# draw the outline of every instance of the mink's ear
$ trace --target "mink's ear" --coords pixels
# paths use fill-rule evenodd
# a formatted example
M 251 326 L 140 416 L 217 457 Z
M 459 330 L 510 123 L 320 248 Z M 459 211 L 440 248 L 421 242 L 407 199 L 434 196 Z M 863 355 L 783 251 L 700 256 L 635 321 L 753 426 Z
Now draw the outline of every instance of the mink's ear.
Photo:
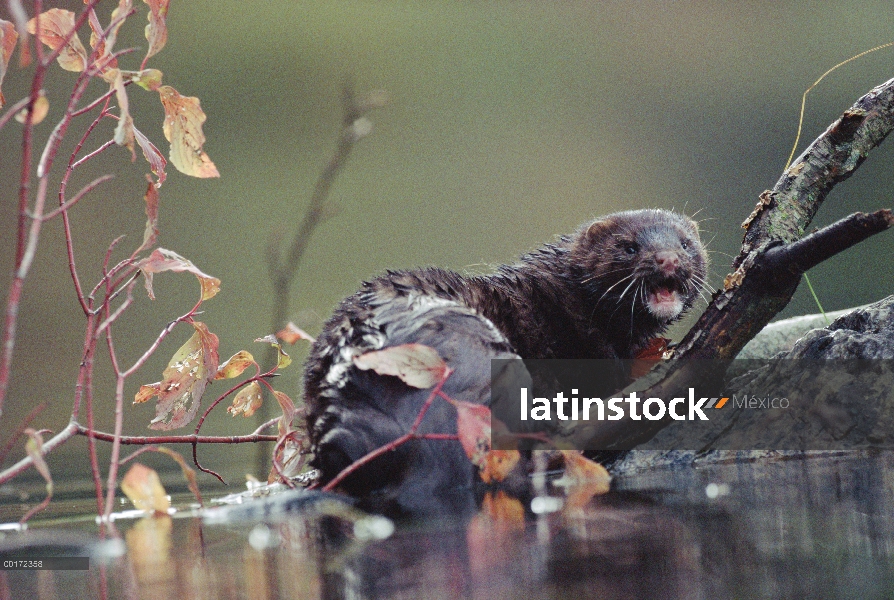
M 600 237 L 604 237 L 604 232 L 610 228 L 612 224 L 610 219 L 599 219 L 586 226 L 586 237 L 588 241 L 593 240 Z

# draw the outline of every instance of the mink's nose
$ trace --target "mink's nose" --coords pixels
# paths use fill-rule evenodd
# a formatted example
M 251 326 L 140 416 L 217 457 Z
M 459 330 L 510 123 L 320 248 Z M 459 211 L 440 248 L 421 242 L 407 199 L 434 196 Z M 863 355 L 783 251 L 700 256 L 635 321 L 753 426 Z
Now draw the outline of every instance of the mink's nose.
M 680 263 L 680 259 L 676 252 L 666 250 L 655 253 L 655 261 L 660 270 L 662 270 L 665 274 L 670 275 L 674 274 L 678 268 Z

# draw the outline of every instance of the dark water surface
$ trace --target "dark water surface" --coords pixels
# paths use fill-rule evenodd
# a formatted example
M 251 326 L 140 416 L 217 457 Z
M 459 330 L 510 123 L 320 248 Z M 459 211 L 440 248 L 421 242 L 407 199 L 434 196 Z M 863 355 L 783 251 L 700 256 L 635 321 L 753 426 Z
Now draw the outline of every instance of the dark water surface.
M 894 598 L 894 453 L 843 455 L 655 470 L 616 478 L 609 494 L 593 498 L 580 507 L 569 495 L 563 509 L 550 512 L 550 501 L 537 500 L 537 515 L 514 499 L 500 495 L 486 497 L 481 512 L 467 519 L 393 524 L 385 518 L 366 515 L 341 502 L 320 496 L 277 496 L 272 501 L 217 508 L 201 517 L 184 495 L 174 498 L 178 511 L 170 517 L 138 518 L 124 514 L 114 523 L 122 539 L 97 543 L 94 500 L 62 499 L 53 508 L 55 519 L 33 522 L 27 532 L 3 531 L 4 559 L 17 547 L 30 542 L 32 555 L 92 555 L 90 571 L 0 571 L 0 591 L 9 598 L 751 598 Z M 8 491 L 0 511 L 0 522 L 13 522 L 22 515 L 21 505 Z

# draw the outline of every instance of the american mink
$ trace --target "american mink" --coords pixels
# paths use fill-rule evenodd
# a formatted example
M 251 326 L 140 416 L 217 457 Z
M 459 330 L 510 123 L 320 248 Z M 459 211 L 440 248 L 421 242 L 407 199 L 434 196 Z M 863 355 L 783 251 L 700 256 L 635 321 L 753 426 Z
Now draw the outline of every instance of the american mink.
M 321 470 L 321 481 L 327 482 L 354 460 L 406 433 L 430 391 L 411 389 L 396 378 L 358 370 L 351 361 L 356 355 L 385 347 L 414 342 L 432 346 L 454 371 L 443 389 L 449 396 L 471 402 L 490 404 L 490 358 L 631 358 L 693 305 L 705 280 L 707 259 L 695 221 L 664 209 L 618 212 L 586 224 L 576 232 L 523 256 L 516 264 L 499 266 L 494 274 L 469 276 L 438 268 L 388 272 L 363 284 L 359 291 L 341 302 L 314 344 L 305 369 L 304 392 L 315 467 Z M 342 486 L 351 494 L 376 497 L 409 511 L 428 510 L 434 495 L 448 504 L 467 502 L 459 491 L 472 485 L 476 473 L 457 442 L 414 440 L 352 474 Z M 447 402 L 433 402 L 419 432 L 456 433 L 456 412 Z

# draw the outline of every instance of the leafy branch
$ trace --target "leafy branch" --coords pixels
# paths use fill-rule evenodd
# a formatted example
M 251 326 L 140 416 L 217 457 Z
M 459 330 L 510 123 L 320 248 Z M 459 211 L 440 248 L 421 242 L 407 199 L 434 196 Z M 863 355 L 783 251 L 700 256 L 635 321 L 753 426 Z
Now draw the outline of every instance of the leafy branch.
M 159 191 L 167 177 L 168 160 L 179 172 L 199 178 L 218 177 L 218 170 L 203 149 L 205 138 L 201 128 L 206 118 L 197 98 L 181 95 L 175 88 L 162 84 L 163 72 L 147 67 L 149 59 L 163 49 L 167 40 L 168 0 L 142 0 L 149 8 L 145 36 L 149 46 L 137 70 L 127 70 L 118 62 L 133 53 L 132 49 L 115 50 L 119 32 L 126 19 L 137 12 L 132 0 L 117 0 L 105 26 L 96 10 L 102 0 L 87 0 L 79 13 L 57 8 L 44 11 L 42 0 L 34 1 L 32 18 L 19 0 L 8 0 L 13 22 L 0 19 L 0 85 L 17 47 L 21 66 L 35 65 L 29 93 L 0 113 L 0 129 L 15 120 L 22 124 L 21 169 L 18 185 L 18 214 L 14 266 L 6 303 L 0 354 L 0 416 L 8 393 L 24 286 L 35 259 L 43 224 L 61 218 L 70 278 L 85 319 L 84 338 L 68 426 L 55 433 L 30 428 L 46 404 L 37 405 L 3 445 L 3 459 L 26 434 L 26 456 L 0 473 L 2 483 L 35 466 L 47 481 L 48 499 L 25 515 L 25 520 L 46 506 L 52 495 L 52 479 L 43 457 L 75 436 L 86 436 L 98 513 L 108 519 L 113 507 L 119 466 L 131 458 L 120 458 L 120 446 L 135 444 L 154 449 L 155 444 L 191 443 L 195 455 L 197 444 L 270 442 L 283 438 L 262 433 L 274 420 L 248 435 L 200 436 L 200 428 L 210 410 L 235 393 L 231 414 L 252 415 L 260 401 L 255 387 L 263 383 L 284 406 L 286 398 L 265 381 L 291 361 L 281 349 L 274 367 L 263 374 L 247 351 L 219 365 L 217 337 L 195 318 L 202 303 L 218 294 L 220 281 L 198 269 L 193 263 L 170 250 L 155 247 L 158 239 Z M 95 177 L 71 196 L 68 187 L 73 175 L 84 171 L 98 156 L 117 146 L 126 148 L 135 160 L 137 147 L 149 166 L 144 197 L 147 219 L 143 241 L 124 259 L 113 264 L 112 255 L 123 238 L 112 240 L 105 255 L 99 279 L 92 287 L 84 285 L 72 234 L 71 211 L 113 177 L 110 173 Z M 122 365 L 115 347 L 115 325 L 133 304 L 136 285 L 141 278 L 151 299 L 154 274 L 170 271 L 193 273 L 200 284 L 199 299 L 192 308 L 169 323 L 135 362 Z M 164 431 L 184 426 L 196 417 L 202 394 L 211 380 L 238 377 L 248 365 L 256 364 L 257 374 L 221 395 L 204 414 L 192 435 L 123 436 L 124 386 L 160 347 L 176 326 L 186 323 L 196 332 L 173 357 L 159 382 L 140 387 L 135 403 L 157 396 L 156 415 L 149 426 Z M 158 96 L 165 114 L 161 129 L 170 146 L 167 158 L 136 125 L 129 109 L 128 90 L 134 85 Z M 100 344 L 105 345 L 115 379 L 113 432 L 96 431 L 93 382 L 96 353 Z M 42 89 L 54 66 L 78 74 L 58 121 L 39 151 L 34 126 L 53 112 Z M 53 175 L 63 142 L 84 115 L 92 115 L 80 133 L 60 176 Z M 111 459 L 104 478 L 97 458 L 96 440 L 112 443 Z M 113 135 L 89 149 L 103 122 L 115 123 Z M 292 412 L 277 420 L 282 430 L 293 433 Z M 47 207 L 52 188 L 57 187 L 58 206 Z M 99 81 L 105 88 L 90 99 L 91 84 Z M 89 51 L 80 41 L 84 29 L 90 29 Z M 183 464 L 178 454 L 159 448 Z M 7 102 L 0 92 L 0 109 Z

